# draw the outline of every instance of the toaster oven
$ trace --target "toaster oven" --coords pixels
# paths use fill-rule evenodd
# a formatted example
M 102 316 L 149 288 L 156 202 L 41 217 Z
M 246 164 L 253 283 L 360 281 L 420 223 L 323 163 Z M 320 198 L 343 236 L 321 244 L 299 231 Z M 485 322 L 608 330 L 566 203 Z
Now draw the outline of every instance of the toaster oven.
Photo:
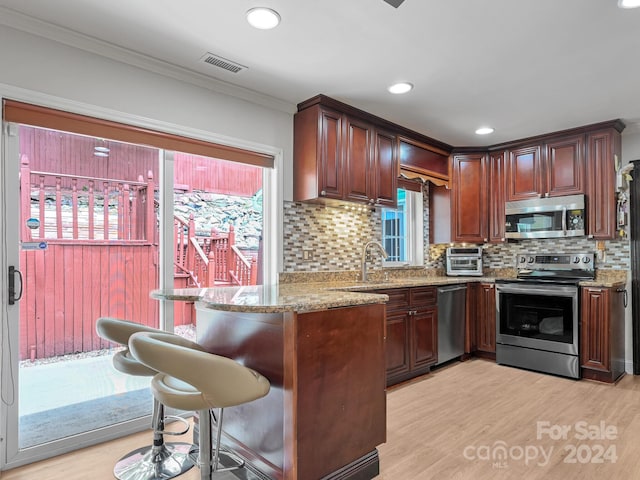
M 482 247 L 450 247 L 446 249 L 446 274 L 449 276 L 483 276 Z

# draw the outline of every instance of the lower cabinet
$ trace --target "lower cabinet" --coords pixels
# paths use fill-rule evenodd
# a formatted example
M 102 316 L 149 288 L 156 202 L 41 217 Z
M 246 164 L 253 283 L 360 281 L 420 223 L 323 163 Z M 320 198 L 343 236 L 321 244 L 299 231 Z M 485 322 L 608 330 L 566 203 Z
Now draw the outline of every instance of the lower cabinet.
M 476 355 L 495 359 L 496 341 L 496 296 L 494 283 L 469 283 L 467 291 L 467 323 L 466 327 L 465 354 L 476 354 Z
M 496 301 L 495 284 L 491 283 L 479 283 L 477 291 L 476 336 L 476 351 L 481 352 L 495 354 L 496 350 Z
M 386 322 L 386 360 L 387 386 L 427 373 L 437 361 L 437 292 L 435 287 L 412 287 L 375 291 L 388 295 Z
M 582 378 L 614 383 L 624 372 L 624 314 L 626 290 L 622 287 L 581 287 L 580 349 L 580 359 Z

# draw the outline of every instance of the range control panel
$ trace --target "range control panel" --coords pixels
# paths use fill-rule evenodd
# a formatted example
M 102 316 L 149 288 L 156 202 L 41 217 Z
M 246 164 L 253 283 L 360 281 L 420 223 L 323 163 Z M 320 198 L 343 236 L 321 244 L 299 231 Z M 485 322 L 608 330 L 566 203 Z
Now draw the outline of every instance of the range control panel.
M 519 269 L 536 270 L 578 270 L 593 271 L 595 268 L 595 255 L 592 253 L 582 254 L 520 254 L 516 256 L 516 266 Z

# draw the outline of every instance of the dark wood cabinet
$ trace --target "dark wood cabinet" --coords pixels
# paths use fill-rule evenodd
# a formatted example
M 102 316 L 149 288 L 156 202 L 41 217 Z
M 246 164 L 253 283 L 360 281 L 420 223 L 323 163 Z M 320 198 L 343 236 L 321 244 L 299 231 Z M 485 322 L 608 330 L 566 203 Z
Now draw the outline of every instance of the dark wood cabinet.
M 387 386 L 392 385 L 425 373 L 429 372 L 431 366 L 437 362 L 437 295 L 435 287 L 413 287 L 376 291 L 390 296 L 387 305 L 386 334 L 386 352 Z
M 410 360 L 412 371 L 419 372 L 426 368 L 427 369 L 437 362 L 437 291 L 435 287 L 417 287 L 409 289 L 410 297 L 410 309 L 409 313 L 410 319 L 411 346 L 410 350 L 411 354 Z
M 491 353 L 495 354 L 496 348 L 496 301 L 495 284 L 491 283 L 479 283 L 476 292 L 477 298 L 476 309 L 476 350 L 480 352 Z
M 587 135 L 587 185 L 586 189 L 587 197 L 587 233 L 591 238 L 603 240 L 616 238 L 617 226 L 616 218 L 615 173 L 616 160 L 621 162 L 621 138 L 620 131 L 614 127 L 603 130 L 592 132 Z
M 538 144 L 519 147 L 509 150 L 506 172 L 507 182 L 507 201 L 514 201 L 542 197 L 550 197 L 585 193 L 585 176 L 584 133 L 556 138 L 551 138 Z
M 386 340 L 385 344 L 386 354 L 386 364 L 387 384 L 390 384 L 389 380 L 395 378 L 401 378 L 410 371 L 409 348 L 410 343 L 408 306 L 409 304 L 409 289 L 403 288 L 375 292 L 389 295 L 389 300 L 386 307 Z
M 294 115 L 294 200 L 327 203 L 334 201 L 347 201 L 392 208 L 397 205 L 397 181 L 399 173 L 397 134 L 373 123 L 363 116 L 358 116 L 322 104 L 318 101 L 302 108 Z M 329 102 L 340 106 L 338 101 Z
M 495 283 L 469 283 L 467 287 L 467 309 L 465 333 L 465 354 L 469 355 L 474 354 L 495 360 L 496 331 L 496 304 Z
M 584 135 L 581 134 L 550 141 L 545 144 L 545 181 L 543 185 L 543 193 L 547 196 L 555 196 L 581 194 L 585 193 L 585 186 Z
M 453 242 L 484 243 L 488 241 L 488 170 L 487 166 L 488 158 L 484 153 L 471 153 L 467 154 L 455 154 L 452 159 L 451 172 L 452 222 L 451 220 L 452 238 Z
M 498 243 L 505 242 L 505 208 L 506 194 L 505 171 L 505 163 L 506 151 L 489 153 L 489 198 L 488 202 L 489 216 L 488 234 L 490 243 Z
M 509 151 L 506 165 L 507 201 L 513 201 L 539 197 L 542 192 L 542 172 L 541 150 L 539 145 L 534 145 L 516 148 Z
M 364 122 L 344 116 L 345 131 L 344 170 L 346 174 L 344 177 L 345 188 L 344 195 L 345 200 L 360 202 L 369 202 L 372 197 L 372 184 L 373 176 L 371 173 L 373 165 L 372 149 L 373 145 L 373 127 Z
M 374 156 L 376 163 L 373 169 L 373 175 L 372 198 L 376 199 L 378 205 L 393 208 L 396 204 L 398 181 L 397 139 L 394 134 L 380 129 L 375 129 Z
M 582 377 L 611 383 L 615 382 L 624 372 L 624 297 L 626 293 L 624 287 L 581 287 L 580 358 Z

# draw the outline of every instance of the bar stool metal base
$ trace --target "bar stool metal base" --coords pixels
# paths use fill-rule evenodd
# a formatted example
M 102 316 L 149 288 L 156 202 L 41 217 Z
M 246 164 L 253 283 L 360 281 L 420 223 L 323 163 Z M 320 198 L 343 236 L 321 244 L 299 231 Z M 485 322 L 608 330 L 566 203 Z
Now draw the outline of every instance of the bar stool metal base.
M 191 469 L 195 464 L 189 454 L 194 445 L 186 443 L 168 443 L 153 447 L 143 447 L 131 452 L 117 462 L 114 468 L 114 476 L 120 480 L 161 480 L 173 478 Z

